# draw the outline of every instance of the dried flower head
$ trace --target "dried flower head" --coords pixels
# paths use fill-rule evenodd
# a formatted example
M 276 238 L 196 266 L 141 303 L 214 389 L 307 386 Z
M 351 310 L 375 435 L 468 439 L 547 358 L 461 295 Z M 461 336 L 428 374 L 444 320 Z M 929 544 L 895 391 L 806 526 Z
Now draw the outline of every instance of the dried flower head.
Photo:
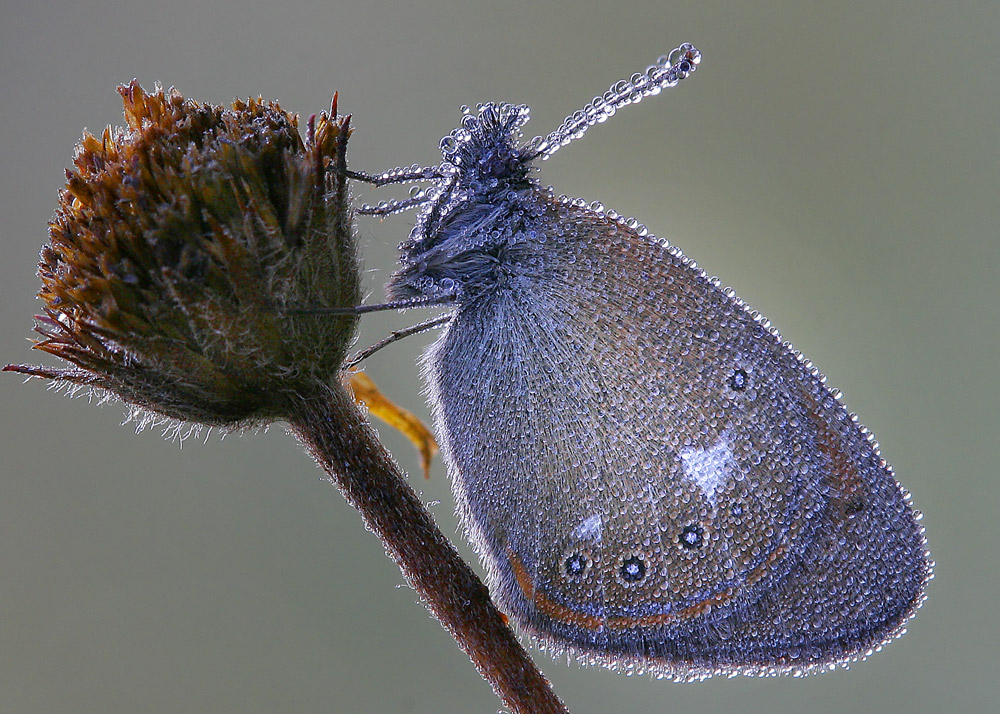
M 170 417 L 208 424 L 234 425 L 283 416 L 288 394 L 335 382 L 356 327 L 357 316 L 287 314 L 282 308 L 305 305 L 324 308 L 349 307 L 360 302 L 359 271 L 343 174 L 349 117 L 337 117 L 335 97 L 331 114 L 310 119 L 304 143 L 299 134 L 297 117 L 264 100 L 235 101 L 229 109 L 186 100 L 174 90 L 145 93 L 135 81 L 118 89 L 124 101 L 126 128 L 107 128 L 100 138 L 86 133 L 80 143 L 38 264 L 46 315 L 38 317 L 36 347 L 76 364 L 76 369 L 15 366 L 8 369 L 107 389 L 126 401 Z

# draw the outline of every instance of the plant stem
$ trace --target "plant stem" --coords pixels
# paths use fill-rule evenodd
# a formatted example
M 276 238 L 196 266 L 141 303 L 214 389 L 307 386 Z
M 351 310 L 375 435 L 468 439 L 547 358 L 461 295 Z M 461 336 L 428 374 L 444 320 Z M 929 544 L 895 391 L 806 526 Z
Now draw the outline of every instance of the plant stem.
M 382 542 L 410 585 L 421 595 L 427 607 L 458 643 L 504 703 L 516 714 L 569 714 L 545 678 L 530 659 L 491 600 L 486 587 L 434 523 L 430 515 L 376 437 L 346 392 L 339 387 L 318 389 L 296 402 L 288 419 L 294 433 Z

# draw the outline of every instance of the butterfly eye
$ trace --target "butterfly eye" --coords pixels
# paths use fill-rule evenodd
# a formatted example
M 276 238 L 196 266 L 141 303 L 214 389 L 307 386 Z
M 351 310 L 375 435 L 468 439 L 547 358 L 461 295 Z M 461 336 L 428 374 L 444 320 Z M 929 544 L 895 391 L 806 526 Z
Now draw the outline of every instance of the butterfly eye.
M 646 565 L 640 556 L 632 555 L 623 560 L 620 569 L 620 575 L 622 580 L 627 583 L 636 583 L 643 580 L 647 571 Z
M 741 368 L 737 368 L 731 375 L 729 379 L 729 387 L 735 391 L 745 391 L 749 385 L 750 380 L 747 372 Z
M 580 579 L 585 575 L 591 564 L 590 558 L 585 554 L 578 551 L 567 556 L 563 563 L 563 568 L 565 576 L 570 579 Z
M 704 530 L 700 525 L 694 524 L 690 524 L 684 528 L 679 538 L 680 545 L 688 549 L 693 549 L 701 546 L 704 542 Z

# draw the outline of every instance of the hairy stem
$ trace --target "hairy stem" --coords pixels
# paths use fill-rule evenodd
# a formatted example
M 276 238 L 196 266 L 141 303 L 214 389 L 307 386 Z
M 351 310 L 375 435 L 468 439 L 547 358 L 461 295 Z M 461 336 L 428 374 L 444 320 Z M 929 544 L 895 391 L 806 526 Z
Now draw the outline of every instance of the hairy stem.
M 554 694 L 548 682 L 528 656 L 491 601 L 488 590 L 439 529 L 343 389 L 318 389 L 294 405 L 289 421 L 295 434 L 348 500 L 360 512 L 367 526 L 380 538 L 410 585 L 418 592 L 435 617 L 448 630 L 505 704 L 518 714 L 568 714 L 568 710 Z

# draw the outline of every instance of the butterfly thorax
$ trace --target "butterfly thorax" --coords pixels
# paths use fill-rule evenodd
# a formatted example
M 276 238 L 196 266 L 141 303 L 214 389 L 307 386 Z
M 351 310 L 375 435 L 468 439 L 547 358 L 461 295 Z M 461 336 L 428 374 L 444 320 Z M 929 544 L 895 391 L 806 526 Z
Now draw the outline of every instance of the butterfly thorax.
M 407 241 L 401 245 L 401 267 L 388 282 L 387 293 L 391 299 L 430 298 L 452 295 L 459 304 L 500 288 L 519 272 L 520 257 L 530 250 L 530 237 L 536 235 L 545 210 L 542 190 L 530 174 L 534 169 L 532 162 L 538 155 L 532 144 L 519 145 L 520 130 L 528 118 L 528 107 L 505 104 L 487 104 L 480 107 L 478 114 L 466 114 L 461 125 L 441 141 L 442 162 L 439 168 L 440 176 L 428 190 L 429 199 L 424 205 Z

